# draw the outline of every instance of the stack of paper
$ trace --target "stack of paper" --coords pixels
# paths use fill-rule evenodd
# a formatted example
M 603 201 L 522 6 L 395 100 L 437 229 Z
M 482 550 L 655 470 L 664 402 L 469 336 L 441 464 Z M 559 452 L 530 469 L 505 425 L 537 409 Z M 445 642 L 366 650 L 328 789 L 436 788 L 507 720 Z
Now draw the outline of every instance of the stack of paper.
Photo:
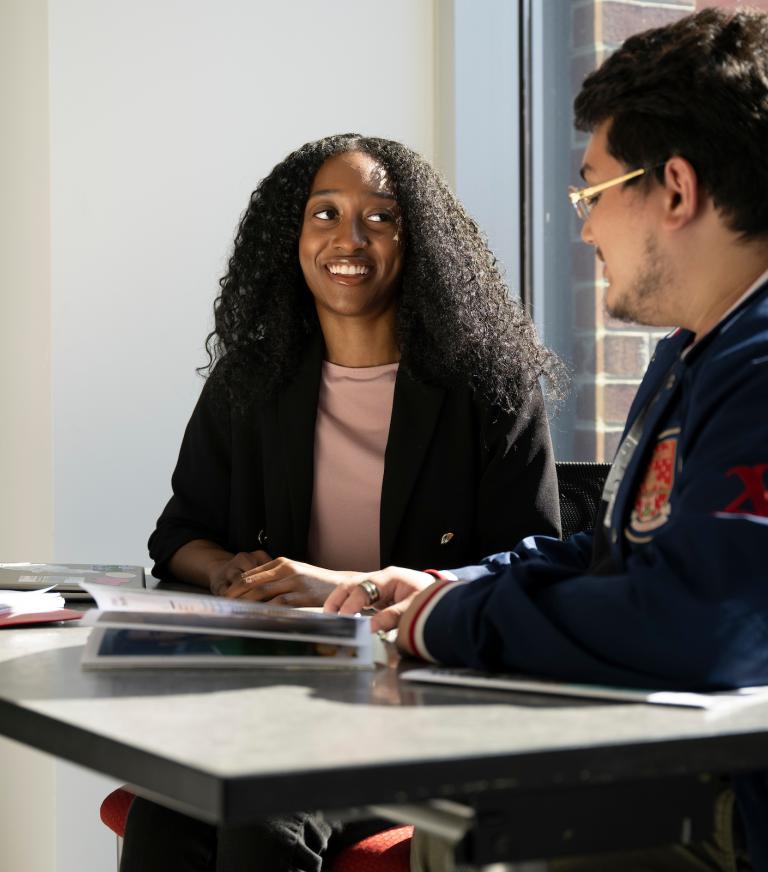
M 25 624 L 78 619 L 82 617 L 81 613 L 64 607 L 65 603 L 63 596 L 48 589 L 42 590 L 23 591 L 9 590 L 0 590 L 0 627 L 13 626 Z
M 369 619 L 302 611 L 290 608 L 205 595 L 132 590 L 117 590 L 85 583 L 84 587 L 96 601 L 98 610 L 89 613 L 87 622 L 93 625 L 83 656 L 83 665 L 90 668 L 129 667 L 202 667 L 261 666 L 365 667 L 373 665 Z

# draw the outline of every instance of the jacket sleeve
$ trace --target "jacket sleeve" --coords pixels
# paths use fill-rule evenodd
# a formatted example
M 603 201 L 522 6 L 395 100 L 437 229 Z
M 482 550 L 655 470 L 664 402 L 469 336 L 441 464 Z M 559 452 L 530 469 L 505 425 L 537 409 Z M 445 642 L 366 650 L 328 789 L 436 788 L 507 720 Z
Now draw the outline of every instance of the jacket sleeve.
M 542 394 L 537 387 L 518 411 L 512 414 L 504 415 L 489 409 L 482 410 L 484 463 L 477 493 L 476 538 L 480 546 L 480 554 L 490 554 L 509 547 L 528 535 L 535 534 L 560 537 L 560 519 L 558 493 L 553 451 Z
M 227 405 L 214 394 L 210 379 L 205 385 L 188 424 L 183 438 L 177 463 L 172 478 L 172 495 L 157 522 L 156 528 L 149 539 L 149 552 L 155 563 L 152 572 L 158 578 L 169 578 L 168 561 L 181 546 L 194 539 L 207 539 L 229 549 L 228 538 L 230 503 L 231 437 L 230 417 Z
M 764 568 L 768 545 L 768 495 L 765 490 L 768 467 L 768 416 L 764 412 L 768 386 L 768 358 L 764 347 L 749 359 L 732 347 L 705 363 L 688 398 L 688 415 L 684 427 L 683 464 L 673 488 L 670 518 L 650 542 L 631 550 L 619 574 L 589 575 L 577 555 L 579 543 L 529 542 L 514 551 L 495 555 L 476 566 L 454 571 L 462 583 L 450 584 L 436 596 L 419 629 L 427 656 L 447 664 L 519 672 L 569 680 L 649 687 L 724 688 L 768 683 L 768 577 Z

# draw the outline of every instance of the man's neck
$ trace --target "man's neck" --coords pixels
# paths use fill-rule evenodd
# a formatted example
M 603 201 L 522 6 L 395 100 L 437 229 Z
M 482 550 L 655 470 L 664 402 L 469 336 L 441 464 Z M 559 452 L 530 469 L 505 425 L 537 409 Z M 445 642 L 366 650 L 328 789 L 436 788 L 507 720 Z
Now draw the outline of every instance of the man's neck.
M 679 324 L 695 332 L 696 342 L 715 327 L 723 318 L 749 291 L 768 278 L 768 242 L 740 242 L 723 248 L 715 254 L 702 259 L 688 277 L 690 290 L 684 323 Z

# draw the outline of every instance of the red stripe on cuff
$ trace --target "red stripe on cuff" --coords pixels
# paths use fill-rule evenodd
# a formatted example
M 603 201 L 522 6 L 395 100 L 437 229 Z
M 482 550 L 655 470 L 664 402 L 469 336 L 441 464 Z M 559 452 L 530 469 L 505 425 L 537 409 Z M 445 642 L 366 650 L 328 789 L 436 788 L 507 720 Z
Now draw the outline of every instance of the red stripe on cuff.
M 451 581 L 446 580 L 439 584 L 436 583 L 428 597 L 423 600 L 410 626 L 408 640 L 411 650 L 416 653 L 424 659 L 422 653 L 416 644 L 415 637 L 416 628 L 420 618 L 427 606 L 438 592 L 445 588 Z M 427 570 L 430 575 L 436 572 Z
M 427 570 L 422 570 L 425 574 L 429 574 L 438 580 L 448 580 L 440 571 L 432 569 L 425 569 Z

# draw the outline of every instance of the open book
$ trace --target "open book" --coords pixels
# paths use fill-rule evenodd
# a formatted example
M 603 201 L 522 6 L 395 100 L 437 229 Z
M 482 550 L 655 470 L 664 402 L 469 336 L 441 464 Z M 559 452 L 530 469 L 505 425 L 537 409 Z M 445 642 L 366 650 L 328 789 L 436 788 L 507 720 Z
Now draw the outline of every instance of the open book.
M 768 687 L 750 687 L 717 692 L 670 691 L 616 687 L 605 685 L 570 683 L 543 678 L 499 673 L 487 673 L 466 668 L 425 667 L 403 671 L 399 677 L 407 681 L 446 685 L 456 685 L 475 688 L 614 701 L 621 701 L 705 709 L 711 711 L 723 712 L 749 703 L 768 702 Z
M 98 584 L 85 584 L 84 588 L 96 601 L 98 609 L 89 613 L 85 621 L 93 626 L 83 656 L 83 666 L 87 668 L 138 667 L 207 667 L 258 666 L 367 667 L 373 664 L 369 622 L 367 618 L 333 615 L 201 594 L 110 589 Z

